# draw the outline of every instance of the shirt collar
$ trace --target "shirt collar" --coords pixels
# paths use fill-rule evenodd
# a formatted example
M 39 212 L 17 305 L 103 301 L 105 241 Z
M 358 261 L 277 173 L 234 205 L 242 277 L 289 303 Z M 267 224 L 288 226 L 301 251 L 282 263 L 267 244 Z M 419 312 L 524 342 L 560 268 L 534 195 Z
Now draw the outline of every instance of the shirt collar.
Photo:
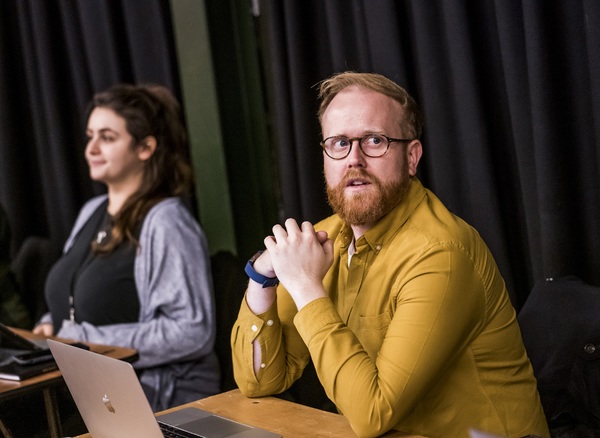
M 402 200 L 396 206 L 355 242 L 357 252 L 360 252 L 365 246 L 369 246 L 377 255 L 384 246 L 408 220 L 426 195 L 426 191 L 419 179 L 413 176 L 409 185 L 407 192 Z M 341 231 L 342 243 L 342 247 L 347 249 L 353 239 L 353 232 L 349 225 L 344 224 Z

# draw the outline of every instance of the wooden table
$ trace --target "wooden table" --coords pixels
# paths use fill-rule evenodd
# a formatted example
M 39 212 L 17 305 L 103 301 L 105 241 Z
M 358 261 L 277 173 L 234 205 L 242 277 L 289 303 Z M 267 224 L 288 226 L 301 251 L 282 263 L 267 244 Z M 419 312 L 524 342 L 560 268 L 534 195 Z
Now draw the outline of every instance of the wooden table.
M 340 415 L 316 409 L 274 397 L 248 398 L 242 395 L 240 391 L 236 389 L 186 404 L 161 412 L 165 413 L 187 407 L 196 407 L 242 423 L 262 428 L 280 434 L 285 438 L 304 438 L 308 436 L 316 438 L 347 438 L 356 437 L 346 418 Z M 382 436 L 387 438 L 392 437 L 423 438 L 394 431 Z M 79 438 L 92 438 L 89 434 L 79 436 Z
M 190 403 L 187 406 L 194 406 L 237 421 L 266 429 L 279 434 L 286 438 L 304 438 L 308 436 L 315 437 L 342 438 L 355 437 L 348 421 L 344 416 L 320 410 L 274 397 L 248 398 L 242 395 L 240 391 L 237 389 Z M 396 437 L 417 438 L 416 436 L 404 434 L 396 431 L 390 431 L 383 437 Z
M 35 392 L 41 392 L 43 396 L 46 414 L 48 420 L 49 432 L 51 437 L 63 437 L 56 403 L 56 399 L 54 389 L 59 385 L 65 385 L 60 371 L 56 370 L 38 376 L 21 381 L 13 381 L 0 379 L 0 406 L 4 403 L 21 396 Z M 138 359 L 137 351 L 134 349 L 93 344 L 89 344 L 90 350 L 111 357 L 132 362 Z M 18 329 L 12 329 L 22 336 L 31 339 L 39 339 L 44 337 L 35 335 L 29 331 Z M 10 433 L 0 421 L 0 435 L 10 436 Z M 54 337 L 52 338 L 63 342 L 67 340 Z

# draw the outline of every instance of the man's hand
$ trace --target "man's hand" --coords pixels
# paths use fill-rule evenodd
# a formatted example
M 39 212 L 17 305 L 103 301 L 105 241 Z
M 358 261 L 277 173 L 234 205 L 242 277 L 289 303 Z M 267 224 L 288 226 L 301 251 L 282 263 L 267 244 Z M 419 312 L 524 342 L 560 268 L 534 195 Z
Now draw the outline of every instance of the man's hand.
M 260 255 L 254 262 L 253 266 L 255 271 L 260 274 L 271 278 L 276 276 L 272 264 L 270 256 L 268 251 L 263 251 Z
M 285 223 L 285 228 L 280 225 L 273 226 L 273 235 L 266 238 L 264 242 L 269 254 L 273 269 L 280 281 L 286 288 L 294 300 L 299 310 L 310 302 L 318 298 L 326 296 L 322 283 L 323 278 L 333 263 L 333 243 L 328 237 L 326 231 L 315 232 L 313 225 L 308 222 L 303 222 L 300 228 L 295 220 L 289 218 Z

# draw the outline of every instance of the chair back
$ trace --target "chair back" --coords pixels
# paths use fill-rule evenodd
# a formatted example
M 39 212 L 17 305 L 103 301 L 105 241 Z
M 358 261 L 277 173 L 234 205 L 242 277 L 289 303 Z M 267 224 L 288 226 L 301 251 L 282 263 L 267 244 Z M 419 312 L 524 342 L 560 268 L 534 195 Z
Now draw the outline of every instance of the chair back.
M 244 264 L 239 257 L 228 251 L 219 251 L 211 257 L 211 266 L 213 278 L 217 323 L 215 350 L 221 364 L 221 390 L 226 391 L 237 388 L 233 375 L 232 357 L 230 339 L 233 326 L 237 318 L 238 312 L 248 284 L 248 279 L 244 271 Z
M 536 377 L 541 401 L 551 430 L 567 429 L 580 430 L 574 436 L 586 436 L 583 431 L 591 431 L 592 436 L 600 436 L 600 287 L 592 286 L 573 276 L 542 280 L 536 283 L 518 315 L 518 319 L 524 343 Z

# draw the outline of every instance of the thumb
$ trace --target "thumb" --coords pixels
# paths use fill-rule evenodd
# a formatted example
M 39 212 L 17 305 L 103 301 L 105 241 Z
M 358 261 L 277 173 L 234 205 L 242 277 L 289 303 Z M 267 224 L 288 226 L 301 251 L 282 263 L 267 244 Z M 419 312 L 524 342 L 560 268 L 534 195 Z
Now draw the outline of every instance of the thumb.
M 333 247 L 333 242 L 331 239 L 327 239 L 323 242 L 322 243 L 322 247 L 325 253 L 328 269 L 333 263 L 334 252 Z
M 316 234 L 318 241 L 322 244 L 328 240 L 328 235 L 326 231 L 324 231 L 320 230 L 322 231 L 317 231 Z

